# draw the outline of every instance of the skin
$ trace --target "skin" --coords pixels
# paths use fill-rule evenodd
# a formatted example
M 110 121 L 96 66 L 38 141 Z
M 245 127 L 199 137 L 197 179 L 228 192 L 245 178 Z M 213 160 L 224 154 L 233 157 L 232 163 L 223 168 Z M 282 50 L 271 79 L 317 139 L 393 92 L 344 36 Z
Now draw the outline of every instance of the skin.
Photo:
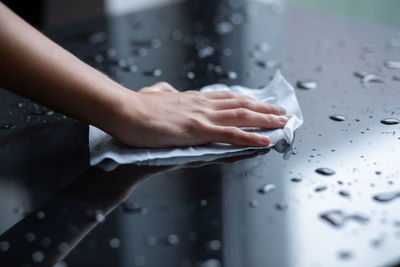
M 19 17 L 0 2 L 0 87 L 10 90 L 61 113 L 99 127 L 125 144 L 136 147 L 168 147 L 205 144 L 215 142 L 223 142 L 238 146 L 269 146 L 270 138 L 260 136 L 255 133 L 246 132 L 237 127 L 282 128 L 287 121 L 282 108 L 270 104 L 262 103 L 249 97 L 227 92 L 200 93 L 195 91 L 178 92 L 169 84 L 161 82 L 142 89 L 136 92 L 122 86 L 80 60 L 46 37 Z

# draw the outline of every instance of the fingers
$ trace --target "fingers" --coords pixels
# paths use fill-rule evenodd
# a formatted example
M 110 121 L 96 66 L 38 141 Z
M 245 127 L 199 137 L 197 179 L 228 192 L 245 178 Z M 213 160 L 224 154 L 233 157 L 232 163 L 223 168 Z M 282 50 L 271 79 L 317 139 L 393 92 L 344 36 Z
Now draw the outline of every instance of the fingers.
M 236 127 L 231 127 L 215 126 L 210 129 L 210 132 L 208 138 L 208 142 L 218 142 L 227 143 L 236 146 L 246 146 L 261 147 L 265 147 L 269 146 L 270 142 L 269 137 L 259 135 L 255 133 L 246 132 Z
M 214 101 L 215 108 L 218 110 L 226 110 L 240 108 L 244 108 L 257 112 L 267 114 L 271 114 L 282 115 L 286 113 L 286 111 L 282 108 L 278 106 L 272 104 L 264 103 L 259 101 L 241 97 L 242 98 L 239 98 L 219 100 Z
M 221 91 L 215 92 L 202 93 L 202 95 L 209 99 L 214 100 L 213 105 L 216 110 L 224 110 L 240 108 L 245 108 L 254 111 L 267 114 L 271 114 L 282 115 L 286 113 L 284 109 L 278 106 L 272 104 L 266 103 L 261 102 L 251 97 L 237 94 L 227 91 Z
M 271 114 L 264 114 L 253 111 L 243 108 L 238 108 L 236 109 L 218 111 L 214 113 L 210 114 L 210 119 L 214 124 L 222 126 L 250 127 L 256 127 L 269 129 L 282 128 L 286 123 L 288 119 L 283 116 L 279 116 Z
M 209 99 L 233 99 L 237 97 L 238 95 L 233 93 L 229 91 L 219 91 L 215 92 L 206 92 L 201 94 Z

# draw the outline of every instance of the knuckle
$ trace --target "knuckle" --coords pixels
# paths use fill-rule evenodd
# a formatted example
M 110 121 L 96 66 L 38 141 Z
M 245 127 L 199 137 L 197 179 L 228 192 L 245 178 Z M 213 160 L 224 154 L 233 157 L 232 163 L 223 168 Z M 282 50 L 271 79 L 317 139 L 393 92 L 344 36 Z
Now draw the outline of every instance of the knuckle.
M 199 92 L 197 95 L 193 95 L 196 97 L 193 99 L 195 103 L 201 106 L 208 106 L 210 102 L 211 101 L 206 98 L 201 96 Z M 204 108 L 200 108 L 200 110 L 204 110 Z
M 269 115 L 265 115 L 264 117 L 266 124 L 270 125 L 271 124 L 275 122 L 276 121 L 273 116 Z
M 244 108 L 240 108 L 236 109 L 235 113 L 236 117 L 240 119 L 244 119 L 248 118 L 250 114 L 248 109 Z
M 208 109 L 207 109 L 203 107 L 196 107 L 191 110 L 194 114 L 201 115 L 204 117 L 210 117 L 211 115 L 211 114 Z
M 147 91 L 151 89 L 151 87 L 143 87 L 138 91 Z
M 161 81 L 162 82 L 157 82 L 155 85 L 159 87 L 170 87 L 170 86 L 167 82 Z
M 224 127 L 223 134 L 226 138 L 230 139 L 237 136 L 238 132 L 238 129 L 234 127 L 226 127 L 225 129 Z
M 185 93 L 190 95 L 197 96 L 201 94 L 197 91 L 193 90 L 187 90 L 189 91 L 185 91 Z
M 235 94 L 229 91 L 224 91 L 223 94 L 223 96 L 227 98 L 231 98 L 235 97 Z
M 187 118 L 187 120 L 186 127 L 185 127 L 188 132 L 198 131 L 204 128 L 205 128 L 205 123 L 198 118 L 194 116 L 191 116 Z
M 238 105 L 241 107 L 250 107 L 251 103 L 251 101 L 247 98 L 243 98 L 245 97 L 238 99 Z
M 281 122 L 279 116 L 275 115 L 269 115 L 267 116 L 268 120 L 268 123 L 273 126 L 281 125 Z

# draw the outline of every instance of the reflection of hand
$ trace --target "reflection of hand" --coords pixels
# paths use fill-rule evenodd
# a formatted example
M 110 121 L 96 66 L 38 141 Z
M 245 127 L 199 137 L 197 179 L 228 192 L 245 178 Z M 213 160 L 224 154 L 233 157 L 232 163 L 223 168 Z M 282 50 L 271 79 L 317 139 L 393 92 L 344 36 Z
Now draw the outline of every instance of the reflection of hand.
M 113 125 L 104 125 L 103 128 L 125 144 L 138 147 L 162 147 L 196 145 L 217 142 L 222 142 L 240 146 L 268 146 L 270 142 L 269 138 L 265 137 L 239 129 L 239 127 L 282 128 L 288 119 L 282 116 L 285 112 L 280 108 L 271 104 L 263 103 L 249 97 L 228 92 L 215 92 L 201 93 L 194 91 L 179 92 L 166 83 L 158 83 L 152 86 L 144 88 L 138 93 L 126 90 L 121 105 L 113 119 L 108 121 Z

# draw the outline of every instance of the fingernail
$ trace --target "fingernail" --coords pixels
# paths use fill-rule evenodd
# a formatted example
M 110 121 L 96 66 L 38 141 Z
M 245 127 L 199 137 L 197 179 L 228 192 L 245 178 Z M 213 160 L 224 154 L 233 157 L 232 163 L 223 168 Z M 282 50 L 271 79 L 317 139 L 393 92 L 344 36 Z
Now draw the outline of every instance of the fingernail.
M 270 143 L 270 138 L 265 136 L 261 136 L 259 140 L 259 143 L 264 146 L 268 146 Z
M 288 118 L 284 116 L 280 116 L 279 119 L 279 120 L 282 124 L 286 124 L 286 123 L 288 120 Z
M 284 108 L 280 107 L 278 107 L 278 110 L 280 114 L 286 114 L 286 110 Z

